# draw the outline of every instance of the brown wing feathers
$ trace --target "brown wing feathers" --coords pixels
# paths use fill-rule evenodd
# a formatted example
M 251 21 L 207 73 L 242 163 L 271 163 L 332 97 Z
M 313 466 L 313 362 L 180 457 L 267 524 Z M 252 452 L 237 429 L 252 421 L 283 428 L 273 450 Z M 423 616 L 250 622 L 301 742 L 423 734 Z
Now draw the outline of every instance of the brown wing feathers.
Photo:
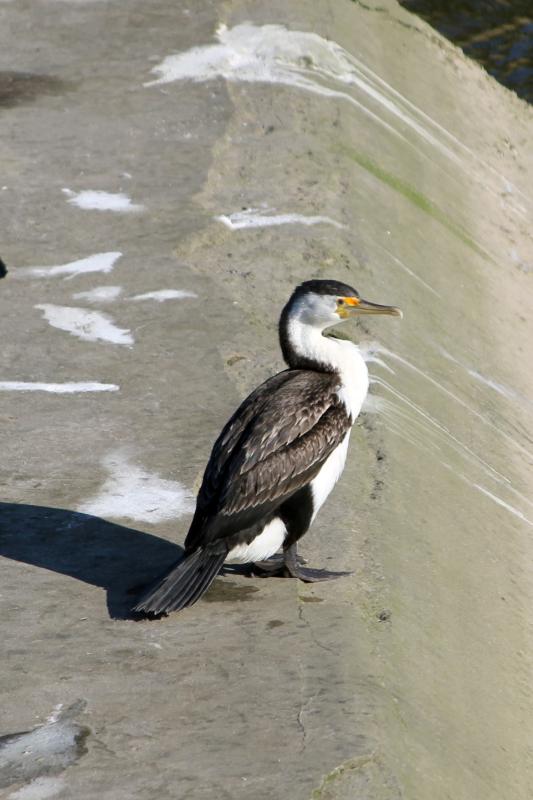
M 186 543 L 187 548 L 195 547 L 257 523 L 313 478 L 332 451 L 340 444 L 351 424 L 344 407 L 337 397 L 338 381 L 335 375 L 308 371 L 291 370 L 275 375 L 248 397 L 227 424 L 214 446 L 199 494 L 196 513 Z
M 313 427 L 296 439 L 292 438 L 290 442 L 263 454 L 263 458 L 254 458 L 252 466 L 245 461 L 242 467 L 233 474 L 232 481 L 228 483 L 221 494 L 221 502 L 219 512 L 227 515 L 239 512 L 250 506 L 259 506 L 270 501 L 285 498 L 312 479 L 328 456 L 341 442 L 349 426 L 349 419 L 339 404 L 329 408 Z

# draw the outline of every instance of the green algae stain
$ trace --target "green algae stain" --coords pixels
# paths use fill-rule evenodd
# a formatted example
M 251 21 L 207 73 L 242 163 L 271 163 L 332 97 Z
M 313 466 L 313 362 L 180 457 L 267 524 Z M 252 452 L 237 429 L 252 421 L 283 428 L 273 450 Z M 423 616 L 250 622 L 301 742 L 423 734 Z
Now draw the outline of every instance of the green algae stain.
M 364 797 L 374 800 L 398 800 L 403 796 L 400 790 L 397 779 L 375 751 L 353 758 L 339 765 L 324 777 L 319 787 L 314 789 L 309 800 L 340 800 L 340 798 L 350 798 L 350 800 L 360 800 Z
M 360 166 L 379 180 L 403 196 L 411 203 L 437 221 L 458 238 L 466 245 L 479 255 L 495 263 L 491 256 L 473 240 L 463 228 L 455 222 L 431 200 L 402 179 L 388 172 L 382 167 L 367 156 L 356 151 L 352 148 L 343 147 L 342 151 Z
M 335 788 L 349 773 L 353 772 L 364 771 L 367 766 L 372 763 L 375 757 L 372 753 L 366 756 L 362 756 L 351 759 L 336 767 L 329 773 L 325 775 L 319 787 L 313 790 L 310 800 L 332 800 L 336 795 Z

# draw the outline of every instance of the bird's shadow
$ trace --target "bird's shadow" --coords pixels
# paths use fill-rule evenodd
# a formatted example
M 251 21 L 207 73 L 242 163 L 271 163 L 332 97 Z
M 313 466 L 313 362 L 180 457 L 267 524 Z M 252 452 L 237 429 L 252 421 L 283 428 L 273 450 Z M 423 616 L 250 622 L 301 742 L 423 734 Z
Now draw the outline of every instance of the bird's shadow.
M 113 523 L 97 517 L 64 509 L 22 504 L 0 503 L 0 556 L 47 569 L 104 588 L 107 593 L 107 606 L 110 617 L 116 619 L 132 619 L 136 616 L 129 610 L 135 601 L 135 587 L 141 588 L 167 569 L 183 552 L 182 548 L 157 536 Z

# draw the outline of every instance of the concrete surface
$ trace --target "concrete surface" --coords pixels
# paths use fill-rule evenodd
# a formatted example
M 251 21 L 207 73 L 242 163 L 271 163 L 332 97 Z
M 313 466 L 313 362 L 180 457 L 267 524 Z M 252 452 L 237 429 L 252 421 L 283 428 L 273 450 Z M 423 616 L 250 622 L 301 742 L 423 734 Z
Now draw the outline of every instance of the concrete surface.
M 531 222 L 531 110 L 393 0 L 364 3 L 198 2 L 194 4 L 23 0 L 0 5 L 0 138 L 2 253 L 10 273 L 0 282 L 2 459 L 1 474 L 2 631 L 0 797 L 15 800 L 46 797 L 121 800 L 163 798 L 437 800 L 525 800 L 533 795 L 531 500 L 533 312 Z M 355 284 L 368 299 L 402 306 L 405 320 L 375 320 L 351 330 L 353 337 L 376 341 L 371 404 L 355 431 L 344 477 L 303 545 L 312 563 L 356 571 L 353 578 L 315 587 L 227 575 L 192 609 L 157 622 L 135 622 L 128 618 L 129 591 L 173 559 L 186 532 L 193 497 L 214 437 L 241 397 L 280 365 L 275 318 L 296 281 L 325 275 Z M 212 68 L 211 79 L 149 85 L 167 56 L 214 44 L 222 22 L 220 50 L 199 51 Z M 232 231 L 215 217 L 247 209 L 257 214 L 325 216 L 342 226 L 289 224 Z M 71 202 L 88 190 L 126 197 L 96 197 L 97 210 Z M 190 293 L 165 300 L 133 297 L 165 289 Z M 255 30 L 235 42 L 235 28 L 248 20 Z

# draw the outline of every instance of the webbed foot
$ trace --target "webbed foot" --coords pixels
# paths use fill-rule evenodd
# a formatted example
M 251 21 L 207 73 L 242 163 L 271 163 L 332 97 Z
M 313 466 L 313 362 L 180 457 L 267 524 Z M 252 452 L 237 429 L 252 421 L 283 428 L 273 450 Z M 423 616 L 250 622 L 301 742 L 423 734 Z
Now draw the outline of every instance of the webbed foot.
M 302 566 L 308 562 L 298 555 L 296 542 L 288 548 L 283 554 L 277 554 L 265 561 L 252 564 L 252 574 L 264 577 L 272 576 L 281 577 L 297 578 L 305 582 L 317 582 L 331 580 L 353 574 L 351 571 L 330 571 L 323 569 L 315 569 Z
M 251 574 L 258 577 L 285 577 L 285 556 L 281 552 L 280 554 L 276 554 L 263 561 L 255 562 L 251 565 Z M 307 560 L 300 555 L 296 555 L 297 564 L 301 565 L 306 564 Z
M 323 569 L 319 569 L 307 568 L 297 565 L 296 568 L 287 568 L 285 573 L 287 577 L 297 578 L 306 583 L 318 582 L 332 580 L 342 577 L 348 576 L 354 573 L 350 571 L 330 571 Z
M 286 576 L 297 578 L 305 582 L 317 582 L 331 580 L 341 577 L 347 576 L 354 573 L 348 572 L 336 572 L 323 569 L 315 569 L 303 567 L 299 562 L 297 554 L 296 543 L 288 548 L 284 553 L 284 568 Z

